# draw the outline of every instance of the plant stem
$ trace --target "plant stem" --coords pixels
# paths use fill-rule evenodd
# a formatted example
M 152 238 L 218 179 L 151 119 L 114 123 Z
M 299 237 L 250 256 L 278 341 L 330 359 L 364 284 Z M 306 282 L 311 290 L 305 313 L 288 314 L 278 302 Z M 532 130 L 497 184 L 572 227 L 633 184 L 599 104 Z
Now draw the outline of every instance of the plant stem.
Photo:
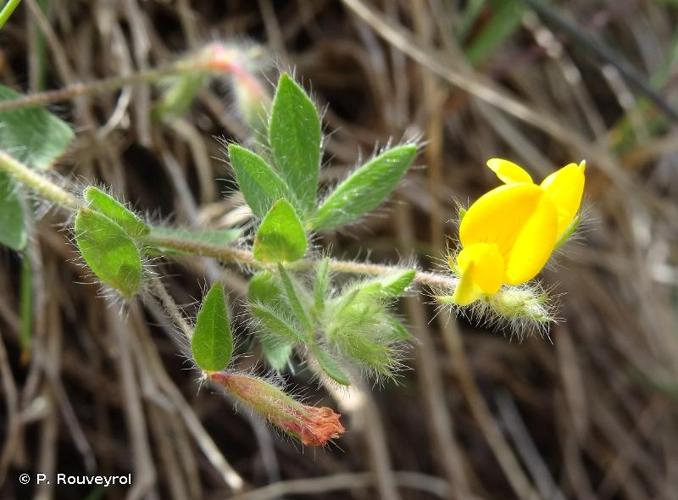
M 160 237 L 151 235 L 144 238 L 144 242 L 150 245 L 172 249 L 198 256 L 212 257 L 222 262 L 242 264 L 257 269 L 269 269 L 273 266 L 257 261 L 250 250 L 210 244 L 198 241 L 164 236 Z M 382 276 L 407 269 L 401 267 L 365 262 L 346 261 L 334 259 L 329 259 L 329 266 L 332 271 L 340 273 L 374 276 Z M 417 271 L 415 276 L 414 281 L 420 284 L 435 288 L 441 288 L 445 290 L 452 290 L 456 287 L 457 281 L 456 277 L 431 272 Z M 294 270 L 308 270 L 314 268 L 321 261 L 313 259 L 307 259 L 287 264 L 288 268 Z
M 21 0 L 8 0 L 0 11 L 0 30 L 4 26 L 18 5 L 20 4 Z
M 85 83 L 80 82 L 58 89 L 27 95 L 14 99 L 0 102 L 0 112 L 4 112 L 22 108 L 44 106 L 56 102 L 68 100 L 82 95 L 97 94 L 116 90 L 125 86 L 139 83 L 156 81 L 167 76 L 198 71 L 203 65 L 183 61 L 171 65 L 138 72 Z
M 240 264 L 256 269 L 274 268 L 268 264 L 257 261 L 250 250 L 218 245 L 187 239 L 154 235 L 143 237 L 142 242 L 151 246 L 171 249 L 197 256 L 211 257 L 223 262 Z M 5 171 L 15 179 L 33 190 L 45 199 L 70 210 L 76 210 L 82 206 L 82 201 L 54 183 L 48 178 L 29 168 L 3 151 L 0 151 L 0 171 Z M 403 267 L 365 262 L 346 261 L 329 258 L 329 267 L 333 272 L 374 276 L 381 276 L 407 270 Z M 418 284 L 451 292 L 456 286 L 458 280 L 451 275 L 429 272 L 417 271 L 414 280 Z M 315 259 L 306 259 L 288 264 L 289 269 L 301 271 L 312 269 L 318 265 L 320 261 Z
M 57 185 L 49 179 L 33 170 L 3 151 L 0 151 L 0 171 L 4 171 L 10 175 L 16 180 L 30 188 L 42 197 L 56 204 L 72 210 L 77 210 L 81 204 L 79 200 L 73 195 Z

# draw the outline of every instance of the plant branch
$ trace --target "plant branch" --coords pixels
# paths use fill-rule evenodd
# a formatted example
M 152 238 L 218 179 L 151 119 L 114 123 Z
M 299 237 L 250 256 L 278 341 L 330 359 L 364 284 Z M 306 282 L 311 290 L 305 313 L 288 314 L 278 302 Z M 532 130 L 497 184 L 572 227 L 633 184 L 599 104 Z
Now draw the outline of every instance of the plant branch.
M 258 269 L 267 269 L 272 266 L 256 260 L 250 250 L 206 243 L 198 241 L 173 237 L 151 235 L 143 237 L 143 243 L 152 246 L 176 250 L 193 255 L 214 258 L 222 262 L 239 264 Z M 0 171 L 4 171 L 20 182 L 33 190 L 44 198 L 67 209 L 76 210 L 82 206 L 82 201 L 56 184 L 47 177 L 40 174 L 12 157 L 4 151 L 0 151 Z M 340 273 L 382 276 L 407 269 L 401 267 L 381 264 L 330 259 L 329 264 L 331 270 Z M 417 271 L 414 280 L 418 284 L 445 290 L 454 290 L 458 280 L 453 276 L 430 272 Z M 308 270 L 314 268 L 319 262 L 314 259 L 307 259 L 287 265 L 292 270 Z
M 48 178 L 38 173 L 14 158 L 6 152 L 0 150 L 0 171 L 4 171 L 16 180 L 28 187 L 44 198 L 58 205 L 71 210 L 77 210 L 81 204 L 80 200 L 53 182 Z
M 217 245 L 192 240 L 162 236 L 162 237 L 151 235 L 144 238 L 145 243 L 155 246 L 169 248 L 194 255 L 214 258 L 222 262 L 242 264 L 257 269 L 269 269 L 270 265 L 256 260 L 250 250 Z M 329 264 L 331 270 L 338 273 L 357 274 L 372 276 L 381 276 L 405 270 L 405 268 L 390 265 L 330 259 Z M 414 280 L 418 284 L 436 288 L 451 290 L 456 287 L 457 281 L 455 277 L 433 272 L 417 271 Z M 288 264 L 288 268 L 295 270 L 307 270 L 316 266 L 320 261 L 313 259 L 307 259 Z

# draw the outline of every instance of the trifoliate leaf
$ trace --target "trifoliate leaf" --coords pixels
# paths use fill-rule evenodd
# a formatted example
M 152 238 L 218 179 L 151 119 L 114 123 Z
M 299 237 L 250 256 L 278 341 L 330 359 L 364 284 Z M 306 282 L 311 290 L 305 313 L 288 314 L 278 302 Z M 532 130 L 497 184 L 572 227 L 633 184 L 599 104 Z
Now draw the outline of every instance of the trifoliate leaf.
M 395 147 L 384 152 L 355 171 L 336 188 L 321 204 L 312 221 L 313 228 L 317 230 L 326 230 L 336 228 L 355 220 L 379 206 L 394 189 L 405 173 L 416 155 L 417 149 L 415 145 L 408 144 Z
M 226 367 L 231 358 L 233 350 L 233 340 L 230 325 L 230 320 L 224 290 L 222 284 L 214 284 L 204 298 L 197 317 L 194 331 L 191 341 L 192 354 L 197 366 L 206 371 L 220 371 Z
M 130 298 L 138 292 L 141 284 L 142 272 L 142 264 L 140 252 L 135 243 L 121 226 L 101 213 L 87 208 L 81 208 L 75 219 L 75 238 L 79 251 L 92 272 L 105 284 L 115 289 L 125 298 Z
M 288 201 L 281 199 L 274 204 L 264 218 L 256 234 L 253 249 L 254 256 L 258 261 L 275 263 L 296 261 L 302 258 L 306 252 L 307 242 L 305 231 L 294 208 Z

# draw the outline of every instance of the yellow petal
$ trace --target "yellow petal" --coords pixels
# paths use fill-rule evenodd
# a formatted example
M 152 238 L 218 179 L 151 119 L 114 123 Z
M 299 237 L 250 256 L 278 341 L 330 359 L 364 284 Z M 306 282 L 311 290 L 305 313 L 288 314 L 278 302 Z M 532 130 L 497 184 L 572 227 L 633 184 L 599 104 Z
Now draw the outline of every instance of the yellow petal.
M 501 186 L 490 191 L 482 196 L 469 207 L 460 225 L 460 240 L 464 248 L 476 243 L 493 243 L 497 245 L 500 254 L 506 258 L 521 230 L 536 209 L 544 192 L 538 185 L 524 183 L 515 183 Z
M 471 281 L 481 289 L 483 293 L 490 294 L 496 293 L 500 288 L 504 274 L 504 260 L 498 249 L 497 245 L 485 243 L 476 243 L 464 248 L 457 257 L 457 262 L 460 270 L 469 269 L 466 273 L 470 276 Z
M 482 290 L 472 281 L 473 262 L 468 262 L 465 268 L 460 268 L 461 275 L 452 297 L 453 302 L 460 306 L 465 306 L 470 304 L 478 299 L 482 296 Z
M 517 183 L 534 183 L 528 172 L 518 165 L 510 161 L 498 158 L 492 158 L 487 161 L 487 165 L 497 176 L 500 180 L 506 184 Z
M 579 165 L 572 163 L 558 170 L 545 178 L 541 185 L 552 200 L 556 207 L 558 212 L 558 226 L 557 233 L 559 237 L 569 226 L 580 208 L 585 182 L 585 163 L 583 160 Z
M 556 207 L 547 195 L 543 195 L 536 208 L 532 214 L 521 229 L 509 253 L 506 257 L 506 268 L 504 280 L 507 284 L 516 285 L 526 282 L 535 277 L 544 266 L 552 253 L 556 242 L 558 217 Z

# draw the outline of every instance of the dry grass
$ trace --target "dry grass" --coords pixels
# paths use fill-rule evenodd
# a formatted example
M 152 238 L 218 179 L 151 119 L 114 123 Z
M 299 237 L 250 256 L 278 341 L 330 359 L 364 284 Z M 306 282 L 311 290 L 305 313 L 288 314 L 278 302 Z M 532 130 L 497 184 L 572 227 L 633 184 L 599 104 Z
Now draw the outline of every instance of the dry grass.
M 99 294 L 77 261 L 60 213 L 52 211 L 35 221 L 30 256 L 36 293 L 32 358 L 22 363 L 18 341 L 20 259 L 4 250 L 0 258 L 0 374 L 3 396 L 0 456 L 0 497 L 28 498 L 17 480 L 19 472 L 134 473 L 130 498 L 227 498 L 262 499 L 305 494 L 320 498 L 431 498 L 675 498 L 678 481 L 678 367 L 677 310 L 678 130 L 667 108 L 678 109 L 676 2 L 560 2 L 540 18 L 528 8 L 506 38 L 471 65 L 463 52 L 494 29 L 492 9 L 485 7 L 460 44 L 456 36 L 467 8 L 443 0 L 235 2 L 203 1 L 50 2 L 49 16 L 40 15 L 38 0 L 26 0 L 0 35 L 0 75 L 3 83 L 28 92 L 117 76 L 163 64 L 214 39 L 262 42 L 279 68 L 291 67 L 327 108 L 327 157 L 336 167 L 325 172 L 328 181 L 355 165 L 358 150 L 369 155 L 375 143 L 419 134 L 427 141 L 422 155 L 391 205 L 349 233 L 326 239 L 337 254 L 352 257 L 369 248 L 375 261 L 415 255 L 425 268 L 443 255 L 447 238 L 454 238 L 454 202 L 473 198 L 496 182 L 482 167 L 487 157 L 504 156 L 525 164 L 539 177 L 566 162 L 588 159 L 587 220 L 578 244 L 570 245 L 544 279 L 560 293 L 562 322 L 550 331 L 551 343 L 536 337 L 517 343 L 435 312 L 418 297 L 405 300 L 402 307 L 418 340 L 401 385 L 329 394 L 309 384 L 308 397 L 339 407 L 349 415 L 348 434 L 327 450 L 302 450 L 246 414 L 235 413 L 229 400 L 198 387 L 164 331 L 171 328 L 157 305 L 134 303 L 124 308 Z M 206 88 L 188 114 L 171 125 L 153 124 L 149 115 L 155 91 L 147 85 L 67 101 L 51 108 L 74 125 L 78 140 L 58 169 L 71 179 L 105 183 L 140 210 L 187 225 L 224 225 L 237 218 L 230 177 L 217 136 L 242 140 L 246 134 L 225 85 Z M 235 299 L 244 293 L 247 283 L 236 268 L 223 269 L 209 259 L 162 265 L 174 297 L 191 311 L 205 281 L 223 280 Z M 123 498 L 125 490 L 70 489 L 53 485 L 34 492 L 37 498 Z M 306 387 L 313 376 L 302 369 L 291 382 Z M 627 65 L 634 67 L 644 86 L 628 78 Z M 249 346 L 248 331 L 241 329 L 241 344 Z

